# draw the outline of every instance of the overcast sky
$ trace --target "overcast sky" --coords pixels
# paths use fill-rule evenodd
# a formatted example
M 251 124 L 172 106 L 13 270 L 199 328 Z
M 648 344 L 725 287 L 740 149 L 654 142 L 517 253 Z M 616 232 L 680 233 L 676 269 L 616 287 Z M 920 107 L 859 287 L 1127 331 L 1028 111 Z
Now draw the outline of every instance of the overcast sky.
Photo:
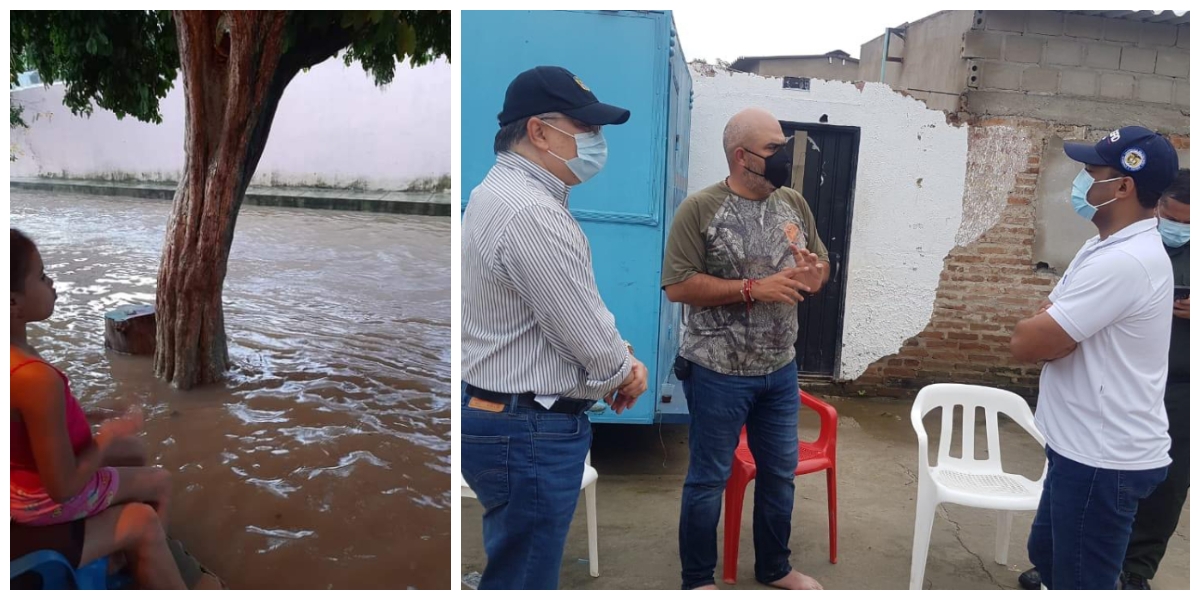
M 680 8 L 673 11 L 684 54 L 688 60 L 701 59 L 712 62 L 719 58 L 731 62 L 740 56 L 756 56 L 822 54 L 840 48 L 858 59 L 861 44 L 882 34 L 886 27 L 895 27 L 931 14 L 937 10 L 914 7 L 908 3 L 882 3 L 872 7 L 859 3 L 826 3 L 807 5 L 797 2 L 768 7 L 756 2 L 725 4 L 722 10 L 708 10 L 701 8 Z
M 906 2 L 882 2 L 872 5 L 859 2 L 832 2 L 809 5 L 799 2 L 768 6 L 761 2 L 746 1 L 721 5 L 722 9 L 684 8 L 673 11 L 685 57 L 689 60 L 701 58 L 711 63 L 719 58 L 731 62 L 740 56 L 757 56 L 823 54 L 839 48 L 859 59 L 861 44 L 883 34 L 886 27 L 896 27 L 937 12 L 936 5 L 910 1 Z

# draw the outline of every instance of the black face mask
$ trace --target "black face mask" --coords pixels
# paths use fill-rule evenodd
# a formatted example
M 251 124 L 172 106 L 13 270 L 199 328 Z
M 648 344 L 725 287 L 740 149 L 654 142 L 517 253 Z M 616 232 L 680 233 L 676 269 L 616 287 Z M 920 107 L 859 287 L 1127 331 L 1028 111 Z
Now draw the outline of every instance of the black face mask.
M 758 173 L 746 167 L 746 171 L 758 175 L 764 178 L 776 188 L 784 187 L 790 181 L 792 157 L 786 146 L 780 148 L 772 155 L 765 157 L 747 149 L 746 151 L 764 160 L 765 166 L 764 173 Z

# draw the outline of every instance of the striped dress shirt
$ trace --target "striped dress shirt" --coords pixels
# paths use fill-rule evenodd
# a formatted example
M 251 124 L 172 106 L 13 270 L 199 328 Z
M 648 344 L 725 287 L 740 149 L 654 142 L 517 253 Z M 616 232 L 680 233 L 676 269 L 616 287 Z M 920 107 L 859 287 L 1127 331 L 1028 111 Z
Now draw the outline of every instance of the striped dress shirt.
M 533 393 L 539 396 L 599 399 L 616 389 L 632 369 L 631 356 L 597 290 L 587 238 L 567 207 L 569 187 L 549 172 L 514 152 L 503 152 L 481 184 L 473 190 L 462 219 L 462 378 L 466 383 L 491 391 L 508 394 Z

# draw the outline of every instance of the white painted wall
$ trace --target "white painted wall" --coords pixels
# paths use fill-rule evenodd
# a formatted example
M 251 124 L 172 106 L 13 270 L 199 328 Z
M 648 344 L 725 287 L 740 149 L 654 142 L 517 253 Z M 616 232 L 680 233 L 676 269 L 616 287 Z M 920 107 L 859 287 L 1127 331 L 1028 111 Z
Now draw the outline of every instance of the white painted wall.
M 394 81 L 384 88 L 377 87 L 372 78 L 357 63 L 347 67 L 340 59 L 331 59 L 296 77 L 285 92 L 253 183 L 257 185 L 296 185 L 361 186 L 373 189 L 404 189 L 420 179 L 437 179 L 450 173 L 450 65 L 443 60 L 414 69 L 398 65 Z M 30 128 L 12 130 L 10 141 L 19 160 L 11 164 L 11 177 L 29 177 L 42 175 L 105 179 L 176 180 L 183 164 L 184 101 L 179 80 L 160 105 L 164 121 L 158 125 L 143 123 L 128 117 L 120 121 L 112 113 L 98 108 L 90 118 L 76 117 L 62 105 L 63 86 L 29 88 L 11 93 L 13 102 L 25 107 L 25 119 Z
M 923 330 L 931 316 L 944 258 L 955 245 L 962 218 L 967 154 L 967 128 L 947 125 L 945 115 L 877 83 L 867 83 L 861 91 L 853 84 L 812 80 L 809 92 L 782 89 L 782 80 L 720 71 L 710 78 L 693 69 L 695 97 L 692 118 L 689 193 L 723 179 L 728 173 L 721 140 L 726 121 L 740 109 L 755 106 L 769 110 L 780 120 L 817 124 L 822 115 L 828 115 L 829 124 L 861 127 L 861 140 L 847 272 L 847 299 L 839 380 L 857 378 L 874 360 L 897 352 L 905 340 Z

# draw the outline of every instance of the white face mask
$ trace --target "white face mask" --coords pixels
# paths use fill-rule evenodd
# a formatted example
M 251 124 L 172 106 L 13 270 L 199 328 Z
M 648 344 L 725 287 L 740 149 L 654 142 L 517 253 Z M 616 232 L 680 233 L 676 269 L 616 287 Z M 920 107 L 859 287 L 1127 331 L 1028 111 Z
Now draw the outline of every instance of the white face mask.
M 1074 210 L 1082 217 L 1090 221 L 1094 218 L 1099 209 L 1117 200 L 1115 197 L 1098 205 L 1093 205 L 1087 200 L 1087 196 L 1092 186 L 1097 183 L 1105 183 L 1122 179 L 1123 177 L 1112 178 L 1096 181 L 1086 170 L 1082 170 L 1073 182 L 1071 199 Z
M 552 152 L 548 152 L 556 158 L 564 162 L 568 168 L 582 183 L 594 177 L 605 165 L 607 158 L 607 148 L 606 141 L 600 131 L 572 134 L 562 130 L 547 122 L 542 121 L 549 127 L 559 132 L 574 138 L 576 145 L 576 157 L 571 159 L 565 159 Z

